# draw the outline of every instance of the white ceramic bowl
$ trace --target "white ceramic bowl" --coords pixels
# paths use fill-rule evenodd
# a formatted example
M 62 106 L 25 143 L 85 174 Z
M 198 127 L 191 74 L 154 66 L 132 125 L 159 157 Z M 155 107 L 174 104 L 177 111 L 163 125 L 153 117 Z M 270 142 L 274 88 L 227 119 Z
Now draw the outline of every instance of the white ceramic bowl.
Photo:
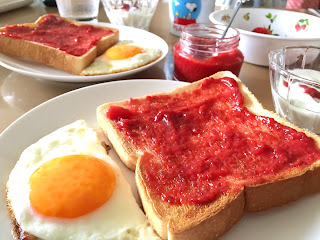
M 320 47 L 320 18 L 312 15 L 292 11 L 261 8 L 241 8 L 237 14 L 231 26 L 239 30 L 241 39 L 239 45 L 239 49 L 243 52 L 246 62 L 264 66 L 268 66 L 268 54 L 273 50 L 279 49 L 288 46 L 315 46 Z M 216 24 L 222 24 L 227 25 L 235 10 L 233 9 L 212 12 L 209 17 L 210 21 Z M 272 35 L 269 35 L 252 32 L 256 27 L 261 27 L 270 28 L 272 31 Z

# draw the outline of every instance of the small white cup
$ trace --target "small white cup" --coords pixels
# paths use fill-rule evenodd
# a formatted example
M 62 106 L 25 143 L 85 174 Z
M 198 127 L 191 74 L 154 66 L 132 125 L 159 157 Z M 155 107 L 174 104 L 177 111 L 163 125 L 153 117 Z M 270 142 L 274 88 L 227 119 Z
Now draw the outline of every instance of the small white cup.
M 99 6 L 100 0 L 56 0 L 57 5 L 60 16 L 72 19 L 78 21 L 88 21 L 97 22 L 98 13 L 99 11 Z

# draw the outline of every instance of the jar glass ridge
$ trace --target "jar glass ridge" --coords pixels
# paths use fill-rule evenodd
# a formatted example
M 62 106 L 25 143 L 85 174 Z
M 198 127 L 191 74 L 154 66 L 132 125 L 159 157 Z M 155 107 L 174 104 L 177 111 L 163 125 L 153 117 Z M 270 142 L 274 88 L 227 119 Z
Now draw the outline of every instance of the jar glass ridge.
M 190 24 L 192 25 L 187 25 L 181 35 L 180 40 L 181 47 L 185 50 L 191 53 L 195 53 L 196 51 L 210 53 L 214 55 L 215 53 L 219 53 L 231 51 L 238 47 L 240 39 L 240 35 L 237 29 L 230 28 L 225 37 L 226 38 L 221 38 L 222 35 L 225 29 L 225 25 L 219 25 L 197 24 Z
M 212 24 L 200 23 L 198 24 L 190 24 L 185 26 L 181 34 L 179 42 L 174 47 L 174 60 L 175 62 L 174 75 L 177 80 L 192 82 L 211 75 L 219 71 L 224 71 L 228 70 L 232 72 L 236 75 L 239 75 L 240 69 L 242 65 L 244 57 L 238 47 L 240 39 L 240 33 L 234 28 L 229 28 L 225 37 L 226 38 L 220 38 L 227 26 Z M 196 74 L 185 68 L 191 68 L 199 73 Z

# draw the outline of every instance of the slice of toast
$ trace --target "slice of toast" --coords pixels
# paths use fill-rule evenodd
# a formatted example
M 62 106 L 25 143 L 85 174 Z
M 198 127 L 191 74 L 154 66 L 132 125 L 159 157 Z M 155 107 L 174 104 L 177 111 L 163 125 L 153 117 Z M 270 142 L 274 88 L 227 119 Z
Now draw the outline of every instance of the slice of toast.
M 129 168 L 136 171 L 136 182 L 143 206 L 150 222 L 158 234 L 164 239 L 217 239 L 230 229 L 242 216 L 245 211 L 259 211 L 288 203 L 306 195 L 320 192 L 320 140 L 318 136 L 297 127 L 272 112 L 265 109 L 239 79 L 230 72 L 220 72 L 210 77 L 174 90 L 168 94 L 161 93 L 147 97 L 142 97 L 114 103 L 107 103 L 98 107 L 97 112 L 98 123 L 102 130 L 109 139 L 120 158 Z M 144 109 L 138 103 L 150 102 L 148 111 L 156 107 L 157 103 L 153 102 L 150 98 L 164 100 L 166 96 L 179 102 L 184 94 L 199 94 L 197 99 L 191 99 L 190 105 L 197 105 L 200 98 L 204 102 L 211 97 L 201 91 L 202 86 L 209 82 L 226 80 L 226 88 L 212 89 L 218 91 L 224 91 L 233 82 L 227 79 L 232 78 L 240 94 L 230 95 L 231 103 L 237 98 L 247 110 L 242 110 L 238 113 L 238 105 L 232 109 L 245 118 L 252 113 L 259 119 L 262 119 L 261 124 L 248 129 L 244 133 L 250 132 L 248 141 L 256 135 L 261 136 L 262 142 L 266 137 L 276 142 L 276 138 L 280 138 L 280 142 L 289 142 L 293 147 L 286 149 L 291 157 L 296 153 L 298 157 L 287 165 L 280 165 L 279 169 L 272 166 L 272 171 L 268 170 L 268 162 L 263 170 L 253 170 L 257 166 L 263 166 L 264 162 L 255 162 L 251 165 L 251 169 L 243 169 L 243 175 L 221 176 L 216 180 L 226 182 L 231 185 L 226 191 L 211 198 L 206 198 L 204 202 L 190 201 L 185 199 L 188 193 L 180 193 L 175 185 L 161 186 L 168 184 L 169 180 L 162 181 L 161 178 L 171 178 L 170 174 L 166 175 L 165 171 L 170 169 L 162 164 L 169 164 L 163 160 L 161 154 L 153 147 L 151 139 L 144 141 L 146 136 L 143 130 L 134 137 L 129 133 L 125 132 L 117 122 L 130 125 L 131 114 L 143 114 Z M 305 164 L 299 165 L 308 152 L 304 155 L 300 156 L 297 148 L 310 144 L 315 152 L 311 161 Z M 234 155 L 238 156 L 237 148 L 243 149 L 231 132 L 219 132 L 234 137 L 234 145 L 228 146 L 231 150 L 230 159 L 234 148 Z M 170 203 L 165 196 L 169 194 L 181 194 L 181 203 L 174 202 Z M 179 187 L 188 184 L 188 179 L 180 180 L 180 175 L 176 175 L 173 182 Z M 115 116 L 109 115 L 110 106 L 122 107 L 111 111 L 120 111 Z M 276 149 L 270 152 L 270 160 L 280 156 Z M 284 129 L 283 135 L 276 135 L 277 129 L 269 128 L 270 124 L 279 129 Z M 226 105 L 230 104 L 229 99 L 218 102 L 224 110 Z M 214 148 L 216 144 L 224 144 L 217 141 L 209 141 L 208 148 Z M 166 134 L 163 144 L 173 145 L 171 141 Z M 189 148 L 185 151 L 197 151 L 199 147 L 195 144 L 192 149 Z M 268 151 L 268 146 L 255 149 L 259 151 Z M 240 165 L 247 159 L 245 157 L 237 161 Z M 250 174 L 256 171 L 260 173 L 252 177 Z M 119 116 L 123 116 L 126 121 L 120 121 Z M 236 127 L 242 129 L 242 121 Z M 168 188 L 172 188 L 175 190 L 162 192 Z M 222 113 L 220 118 L 229 118 Z M 168 107 L 165 103 L 163 107 L 163 111 Z M 183 121 L 175 119 L 179 124 Z M 181 123 L 181 129 L 186 126 Z M 133 137 L 137 143 L 131 141 Z M 171 196 L 174 200 L 177 196 Z M 201 198 L 201 194 L 196 196 Z M 277 166 L 278 162 L 274 162 Z
M 105 36 L 98 40 L 96 42 L 87 52 L 79 56 L 73 55 L 54 47 L 43 44 L 37 42 L 14 37 L 7 36 L 4 34 L 9 26 L 5 26 L 0 29 L 0 52 L 2 53 L 16 56 L 33 60 L 40 63 L 74 74 L 78 74 L 93 62 L 95 58 L 105 52 L 110 47 L 119 41 L 119 30 L 117 29 L 98 26 L 93 27 L 106 30 Z M 62 20 L 73 25 L 73 27 L 78 27 L 84 25 L 73 20 L 50 14 L 39 17 L 34 23 L 27 23 L 20 25 L 13 25 L 18 27 L 21 26 L 27 27 L 33 29 L 37 29 L 41 24 L 44 21 L 48 18 L 57 18 L 55 22 Z M 69 32 L 63 31 L 55 31 L 55 34 L 61 35 L 61 39 L 67 36 Z M 88 36 L 90 36 L 90 32 L 87 32 Z M 81 38 L 86 38 L 84 34 Z

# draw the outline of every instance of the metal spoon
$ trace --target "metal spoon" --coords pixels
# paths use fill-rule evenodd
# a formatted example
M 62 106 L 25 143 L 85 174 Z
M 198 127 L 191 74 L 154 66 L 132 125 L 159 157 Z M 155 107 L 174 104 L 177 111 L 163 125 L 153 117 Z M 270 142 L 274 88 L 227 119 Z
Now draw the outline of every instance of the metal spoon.
M 240 8 L 242 4 L 250 0 L 240 0 L 240 2 L 237 7 L 234 14 L 230 20 L 226 28 L 223 33 L 221 38 L 224 38 L 226 34 L 234 19 Z

